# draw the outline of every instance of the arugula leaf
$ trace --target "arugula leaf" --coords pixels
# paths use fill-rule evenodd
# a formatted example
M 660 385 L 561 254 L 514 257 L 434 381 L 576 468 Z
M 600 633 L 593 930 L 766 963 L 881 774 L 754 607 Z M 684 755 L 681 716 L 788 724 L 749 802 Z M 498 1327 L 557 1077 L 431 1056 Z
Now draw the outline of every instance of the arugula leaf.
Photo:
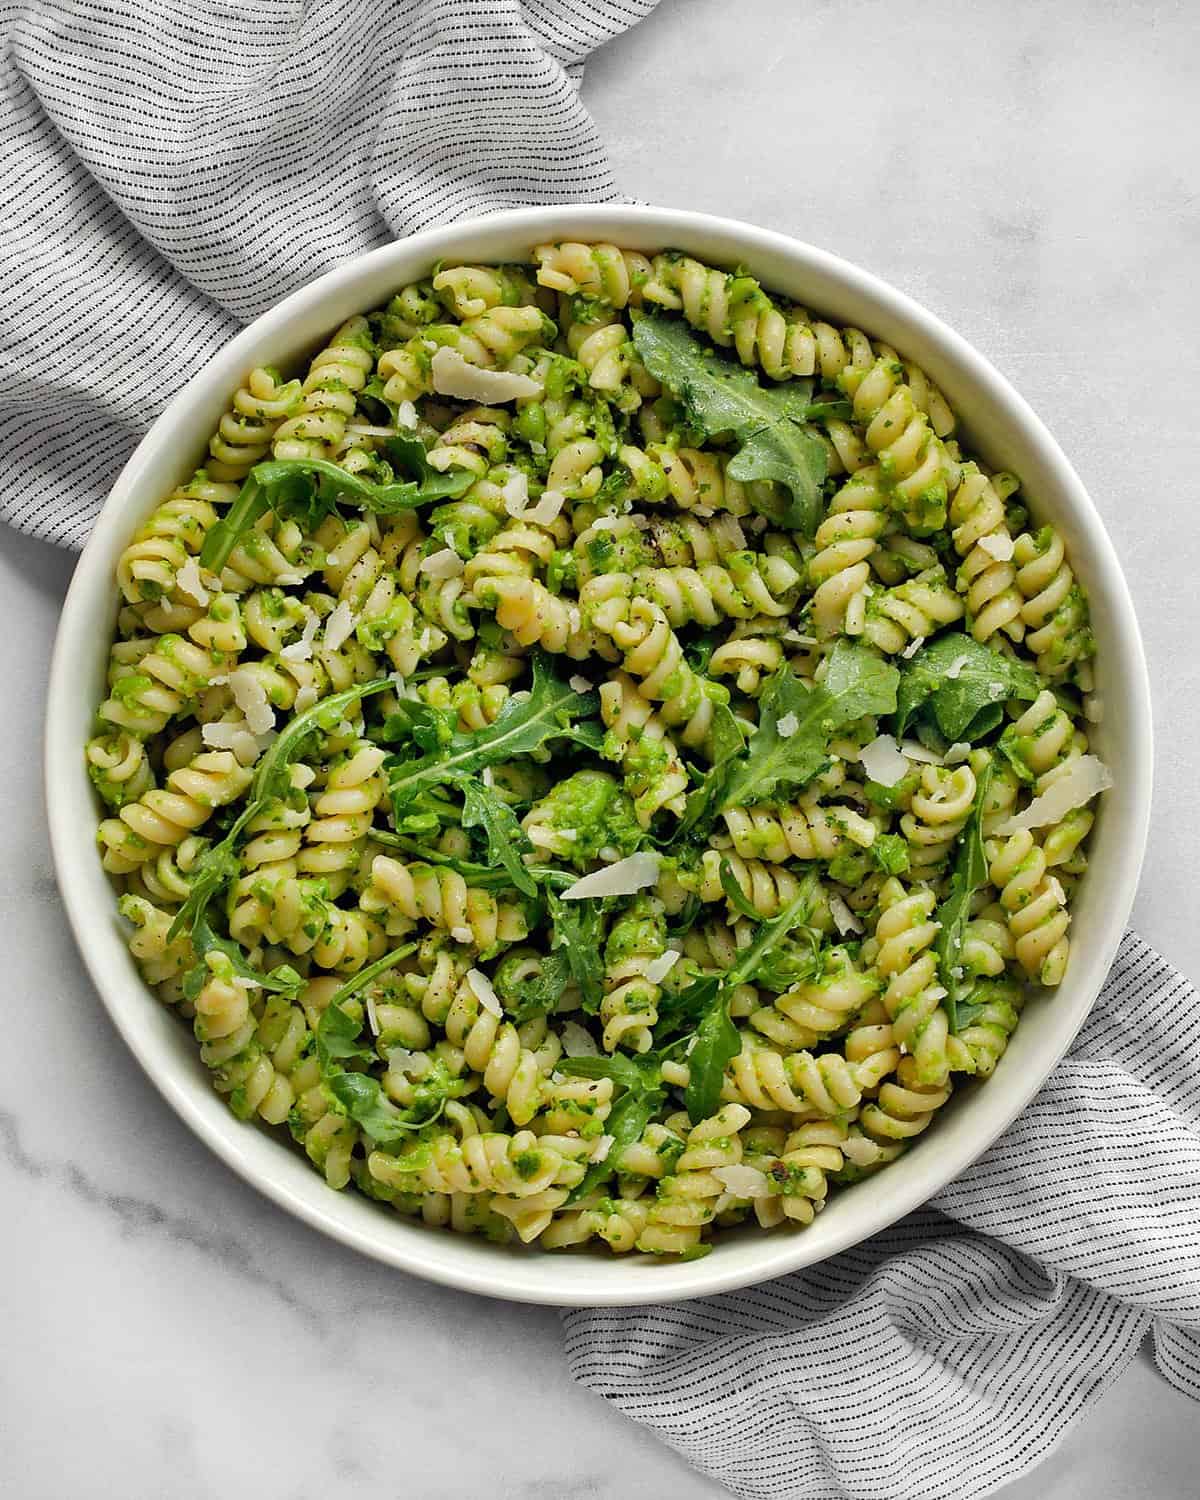
M 655 1040 L 661 1042 L 694 1020 L 696 1039 L 688 1056 L 689 1080 L 684 1100 L 693 1125 L 717 1110 L 726 1066 L 741 1050 L 741 1036 L 729 1013 L 729 1002 L 737 987 L 770 972 L 789 934 L 798 927 L 806 927 L 820 887 L 816 870 L 809 871 L 795 897 L 776 918 L 763 922 L 742 894 L 728 861 L 722 860 L 720 876 L 725 894 L 736 910 L 760 923 L 755 939 L 742 950 L 734 964 L 720 975 L 702 975 L 681 991 L 661 998 Z M 820 935 L 808 928 L 808 942 L 814 953 L 819 951 Z M 810 967 L 814 959 L 807 956 L 803 961 Z
M 334 728 L 350 705 L 391 686 L 386 677 L 355 686 L 326 698 L 290 721 L 260 759 L 246 804 L 224 836 L 205 851 L 195 865 L 190 892 L 170 926 L 168 939 L 173 940 L 186 930 L 194 930 L 218 892 L 237 877 L 240 867 L 236 844 L 248 824 L 263 811 L 268 801 L 285 795 L 290 786 L 290 769 L 314 734 Z
M 540 958 L 537 972 L 531 975 L 514 977 L 527 966 L 527 956 L 518 954 L 515 958 L 502 960 L 493 977 L 494 986 L 514 1024 L 519 1026 L 532 1019 L 549 1014 L 555 1009 L 571 976 L 567 953 L 559 951 Z
M 529 753 L 554 740 L 567 739 L 597 751 L 603 738 L 603 727 L 596 718 L 599 697 L 594 693 L 580 694 L 556 676 L 544 652 L 533 655 L 533 680 L 529 693 L 515 693 L 506 701 L 495 721 L 484 729 L 470 732 L 456 731 L 446 746 L 411 761 L 392 757 L 386 763 L 393 806 L 398 816 L 416 795 L 434 785 L 473 774 L 489 766 L 507 763 L 515 756 Z M 577 717 L 593 722 L 576 723 Z
M 812 380 L 792 380 L 780 386 L 763 387 L 754 372 L 721 357 L 691 333 L 685 323 L 665 317 L 642 315 L 633 324 L 633 341 L 637 354 L 650 373 L 679 398 L 689 423 L 710 438 L 730 432 L 740 445 L 727 470 L 732 478 L 745 482 L 765 480 L 782 484 L 792 495 L 791 503 L 777 523 L 812 536 L 821 517 L 821 487 L 827 472 L 826 449 L 809 420 L 812 411 Z
M 613 1138 L 605 1161 L 592 1164 L 565 1201 L 564 1207 L 569 1207 L 587 1197 L 598 1184 L 615 1172 L 615 1165 L 624 1149 L 640 1140 L 647 1126 L 658 1112 L 666 1098 L 666 1089 L 661 1078 L 661 1058 L 653 1053 L 645 1053 L 633 1059 L 618 1055 L 611 1057 L 589 1057 L 561 1060 L 559 1069 L 570 1076 L 590 1078 L 609 1078 L 624 1091 L 612 1108 L 604 1123 L 604 1132 Z
M 569 902 L 561 900 L 557 892 L 547 888 L 548 908 L 552 923 L 550 942 L 552 952 L 561 949 L 565 954 L 571 975 L 580 991 L 582 1006 L 586 1014 L 597 1014 L 603 997 L 604 962 L 603 957 L 603 902 L 596 898 L 583 898 Z
M 382 449 L 399 468 L 415 477 L 398 483 L 380 484 L 323 459 L 268 460 L 253 467 L 230 509 L 207 534 L 199 556 L 202 566 L 213 572 L 221 571 L 238 542 L 268 510 L 299 520 L 309 531 L 343 499 L 360 509 L 386 515 L 411 509 L 436 500 L 461 496 L 475 480 L 474 474 L 458 467 L 440 473 L 429 465 L 424 445 L 415 434 L 393 437 Z
M 182 985 L 184 996 L 193 1003 L 211 976 L 211 971 L 205 960 L 207 954 L 214 951 L 222 953 L 228 960 L 236 977 L 250 981 L 264 990 L 295 998 L 305 986 L 305 979 L 291 966 L 283 963 L 267 973 L 253 968 L 246 959 L 240 945 L 215 933 L 208 923 L 205 912 L 203 908 L 197 912 L 189 936 L 198 962 L 186 972 Z
M 785 665 L 769 681 L 760 698 L 760 717 L 744 757 L 729 761 L 715 792 L 706 785 L 706 803 L 713 816 L 727 807 L 750 805 L 770 798 L 782 790 L 800 787 L 819 773 L 827 762 L 829 742 L 840 729 L 862 718 L 894 712 L 900 675 L 896 668 L 865 647 L 840 638 L 830 654 L 824 681 L 810 689 Z M 780 734 L 779 723 L 794 718 L 796 726 L 790 735 Z
M 719 1107 L 726 1066 L 741 1052 L 742 1038 L 729 1013 L 731 990 L 722 986 L 714 1002 L 707 1008 L 696 1029 L 696 1041 L 688 1056 L 689 1078 L 685 1093 L 685 1105 L 690 1121 L 694 1125 L 714 1114 Z
M 427 847 L 415 838 L 396 834 L 388 830 L 375 827 L 371 831 L 371 838 L 390 847 L 397 848 L 427 864 L 441 866 L 462 875 L 468 886 L 484 889 L 512 889 L 512 878 L 504 868 L 494 868 L 474 861 L 464 860 Z
M 531 897 L 537 893 L 537 885 L 520 855 L 532 847 L 512 809 L 483 783 L 472 779 L 464 778 L 456 782 L 464 797 L 462 825 L 465 829 L 481 827 L 486 837 L 488 858 L 504 869 L 514 888 Z
M 921 649 L 905 664 L 897 694 L 896 735 L 903 735 L 919 710 L 927 705 L 938 728 L 947 740 L 974 742 L 996 728 L 1003 718 L 1002 705 L 1007 699 L 1033 700 L 1041 689 L 1037 673 L 1031 666 L 1005 656 L 964 633 L 942 635 Z M 947 670 L 958 664 L 955 677 L 947 677 Z
M 989 877 L 982 831 L 983 812 L 992 782 L 993 766 L 990 760 L 979 776 L 972 811 L 960 835 L 954 871 L 949 886 L 949 892 L 937 910 L 936 919 L 941 925 L 933 947 L 938 959 L 940 981 L 947 992 L 943 1000 L 951 1032 L 956 1033 L 959 1028 L 958 1005 L 970 987 L 962 974 L 962 950 L 973 894 Z

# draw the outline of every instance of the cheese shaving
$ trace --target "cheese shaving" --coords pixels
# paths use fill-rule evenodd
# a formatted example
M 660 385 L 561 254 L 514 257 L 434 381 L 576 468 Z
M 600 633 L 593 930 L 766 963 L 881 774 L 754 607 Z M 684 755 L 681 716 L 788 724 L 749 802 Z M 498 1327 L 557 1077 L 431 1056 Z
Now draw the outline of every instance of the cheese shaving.
M 950 680 L 954 680 L 958 678 L 963 670 L 969 663 L 969 658 L 966 654 L 956 657 L 945 670 L 945 677 Z
M 463 560 L 451 548 L 444 548 L 425 557 L 419 565 L 418 572 L 435 579 L 448 579 L 460 575 L 464 569 Z
M 455 927 L 450 930 L 450 936 L 457 943 L 465 946 L 474 944 L 474 935 L 470 927 L 464 925 Z
M 869 779 L 881 786 L 890 787 L 897 784 L 908 773 L 909 765 L 893 736 L 881 734 L 860 751 L 860 762 Z
M 1114 784 L 1111 772 L 1097 756 L 1085 754 L 1070 762 L 1063 774 L 1057 777 L 1046 791 L 1035 797 L 1025 809 L 996 827 L 995 832 L 1002 836 L 1057 824 L 1071 811 L 1086 804 L 1094 797 Z
M 860 933 L 863 929 L 861 923 L 847 905 L 841 896 L 834 893 L 829 895 L 828 900 L 830 911 L 839 934 L 844 936 L 850 933 Z
M 599 1055 L 599 1049 L 594 1039 L 582 1025 L 572 1020 L 568 1020 L 562 1026 L 560 1037 L 565 1054 L 571 1058 Z
M 918 636 L 913 638 L 901 653 L 902 658 L 907 659 L 911 659 L 926 641 L 924 636 Z
M 397 426 L 411 430 L 416 428 L 418 424 L 418 415 L 414 404 L 410 401 L 403 401 L 396 407 L 396 418 Z
M 972 747 L 966 742 L 959 741 L 949 746 L 944 757 L 943 763 L 947 766 L 952 766 L 967 760 Z
M 680 957 L 680 953 L 673 950 L 667 950 L 662 954 L 650 961 L 645 968 L 644 976 L 650 983 L 659 984 L 675 965 Z
M 568 680 L 568 684 L 572 690 L 579 694 L 584 694 L 592 690 L 593 685 L 590 680 L 579 674 L 571 676 Z
M 1014 542 L 1007 532 L 997 532 L 980 538 L 978 542 L 979 547 L 997 561 L 1004 562 L 1010 560 L 1014 553 Z
M 229 684 L 235 703 L 244 716 L 247 728 L 253 735 L 261 735 L 272 729 L 275 722 L 274 712 L 270 704 L 264 687 L 256 674 L 249 667 L 241 667 L 230 674 Z
M 366 1012 L 371 1031 L 375 1036 L 379 1035 L 380 1029 L 374 996 L 368 994 L 366 1001 Z M 389 1066 L 393 1059 L 389 1056 Z
M 631 895 L 656 883 L 659 877 L 660 855 L 653 851 L 642 851 L 629 856 L 605 868 L 586 875 L 562 892 L 561 899 L 570 900 L 610 896 Z
M 600 1163 L 606 1160 L 615 1142 L 615 1137 L 611 1135 L 602 1135 L 596 1141 L 589 1156 L 589 1163 Z
M 197 560 L 193 557 L 189 557 L 186 563 L 176 572 L 175 579 L 177 587 L 198 606 L 204 607 L 208 605 L 211 597 L 202 580 Z
M 313 652 L 313 645 L 320 622 L 319 617 L 311 607 L 304 605 L 305 617 L 301 635 L 296 641 L 282 648 L 279 654 L 281 658 L 294 661 L 303 661 L 311 659 Z
M 776 731 L 781 738 L 788 739 L 795 735 L 799 727 L 799 721 L 795 713 L 789 713 L 776 720 Z
M 503 1010 L 499 999 L 489 978 L 475 967 L 467 971 L 466 979 L 481 1006 L 496 1018 L 502 1018 Z
M 915 740 L 905 739 L 899 746 L 901 753 L 911 761 L 928 764 L 941 765 L 944 757 Z
M 770 1184 L 766 1175 L 758 1169 L 744 1164 L 712 1168 L 712 1174 L 731 1193 L 738 1199 L 759 1199 L 770 1195 Z
M 335 608 L 328 617 L 326 622 L 323 645 L 326 651 L 337 652 L 353 633 L 355 626 L 354 616 L 349 603 L 343 600 Z
M 515 470 L 500 489 L 506 512 L 515 519 L 523 516 L 528 506 L 528 481 L 526 476 L 521 470 Z
M 485 405 L 535 397 L 542 394 L 542 385 L 528 376 L 516 373 L 484 369 L 467 362 L 457 350 L 442 346 L 432 355 L 431 366 L 433 389 L 438 394 Z

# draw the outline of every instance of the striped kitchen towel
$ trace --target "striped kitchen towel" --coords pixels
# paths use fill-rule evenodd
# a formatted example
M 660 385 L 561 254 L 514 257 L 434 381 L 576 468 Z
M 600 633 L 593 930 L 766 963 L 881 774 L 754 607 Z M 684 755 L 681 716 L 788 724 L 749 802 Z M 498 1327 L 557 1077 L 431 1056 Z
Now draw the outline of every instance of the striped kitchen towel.
M 749 1290 L 670 1306 L 574 1310 L 564 1315 L 569 1365 L 578 1380 L 657 1433 L 702 1471 L 753 1500 L 965 1500 L 990 1493 L 1040 1462 L 1085 1407 L 1122 1373 L 1147 1331 L 1153 1334 L 1159 1370 L 1173 1386 L 1200 1401 L 1200 1010 L 1195 989 L 1139 938 L 1129 933 L 1092 1014 L 1073 1048 L 1029 1107 L 981 1160 L 922 1211 L 828 1262 Z
M 0 516 L 25 532 L 81 548 L 110 483 L 150 424 L 183 383 L 244 324 L 291 291 L 347 258 L 427 226 L 508 206 L 618 199 L 606 154 L 577 90 L 588 54 L 654 10 L 655 0 L 140 0 L 39 0 L 0 4 L 0 153 Z

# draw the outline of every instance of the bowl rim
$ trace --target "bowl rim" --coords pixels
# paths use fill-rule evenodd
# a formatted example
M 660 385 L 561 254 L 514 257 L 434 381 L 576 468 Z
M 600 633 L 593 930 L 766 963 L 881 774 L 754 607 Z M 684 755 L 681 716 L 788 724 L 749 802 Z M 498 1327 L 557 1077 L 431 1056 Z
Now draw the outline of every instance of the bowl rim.
M 49 671 L 44 766 L 50 841 L 56 876 L 77 947 L 113 1024 L 163 1097 L 196 1135 L 244 1180 L 304 1222 L 364 1254 L 434 1282 L 475 1293 L 549 1305 L 631 1305 L 695 1298 L 753 1285 L 828 1258 L 883 1230 L 930 1199 L 978 1158 L 1027 1105 L 1070 1045 L 1094 1003 L 1127 924 L 1145 851 L 1151 804 L 1153 749 L 1150 689 L 1143 643 L 1129 590 L 1101 517 L 1072 465 L 1029 405 L 983 355 L 933 313 L 883 279 L 842 257 L 782 233 L 727 217 L 644 205 L 562 204 L 507 210 L 430 229 L 349 259 L 291 293 L 236 334 L 167 404 L 117 476 L 78 562 L 63 605 Z M 1117 881 L 1109 904 L 1107 938 L 1090 949 L 1080 993 L 1054 1041 L 1026 1076 L 1009 1079 L 1005 1105 L 991 1104 L 987 1125 L 926 1172 L 924 1183 L 881 1201 L 867 1228 L 835 1231 L 819 1255 L 805 1253 L 805 1236 L 762 1236 L 762 1253 L 751 1266 L 723 1264 L 719 1253 L 697 1262 L 654 1267 L 651 1277 L 629 1274 L 624 1282 L 587 1290 L 556 1285 L 556 1268 L 568 1261 L 533 1251 L 533 1272 L 503 1254 L 482 1253 L 467 1261 L 441 1249 L 447 1234 L 395 1234 L 397 1220 L 378 1214 L 378 1231 L 350 1223 L 337 1196 L 313 1175 L 328 1203 L 308 1200 L 273 1173 L 256 1166 L 198 1103 L 195 1086 L 122 996 L 108 965 L 93 944 L 101 914 L 70 873 L 81 857 L 95 858 L 94 829 L 75 826 L 66 800 L 52 794 L 62 778 L 79 774 L 79 746 L 69 726 L 71 659 L 95 628 L 94 595 L 113 600 L 106 554 L 116 532 L 128 535 L 127 513 L 144 472 L 169 444 L 197 395 L 221 372 L 236 368 L 248 350 L 271 332 L 282 336 L 289 322 L 391 264 L 460 254 L 463 240 L 506 230 L 528 242 L 635 235 L 667 245 L 713 236 L 745 242 L 748 255 L 773 254 L 885 307 L 891 317 L 958 364 L 1035 450 L 1069 496 L 1073 518 L 1086 527 L 1128 683 L 1130 781 Z M 633 1274 L 637 1261 L 619 1262 Z

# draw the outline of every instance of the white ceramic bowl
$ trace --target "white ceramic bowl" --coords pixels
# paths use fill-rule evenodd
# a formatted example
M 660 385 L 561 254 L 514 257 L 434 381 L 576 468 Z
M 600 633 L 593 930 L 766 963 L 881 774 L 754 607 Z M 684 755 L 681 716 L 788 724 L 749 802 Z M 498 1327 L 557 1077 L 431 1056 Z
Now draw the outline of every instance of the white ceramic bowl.
M 796 240 L 738 222 L 651 207 L 576 207 L 518 210 L 425 233 L 352 260 L 290 296 L 239 334 L 170 403 L 118 477 L 77 568 L 63 611 L 49 682 L 46 767 L 52 847 L 67 911 L 88 968 L 118 1029 L 170 1104 L 225 1162 L 278 1203 L 346 1244 L 407 1271 L 478 1293 L 552 1304 L 630 1304 L 707 1295 L 776 1277 L 852 1246 L 920 1205 L 978 1157 L 1029 1101 L 1078 1031 L 1103 982 L 1128 917 L 1143 855 L 1151 792 L 1151 699 L 1138 625 L 1113 547 L 1080 480 L 1039 419 L 985 359 L 929 312 L 864 270 Z M 116 600 L 113 568 L 138 523 L 195 467 L 232 391 L 255 364 L 293 367 L 347 316 L 379 305 L 443 256 L 486 262 L 525 259 L 532 244 L 556 239 L 605 240 L 646 252 L 674 245 L 716 264 L 746 263 L 764 283 L 840 322 L 857 325 L 919 362 L 941 386 L 961 419 L 969 448 L 1018 473 L 1037 520 L 1055 522 L 1068 543 L 1072 565 L 1089 592 L 1097 643 L 1096 673 L 1106 711 L 1094 743 L 1116 775 L 1093 834 L 1090 868 L 1075 901 L 1070 968 L 1059 991 L 1030 1005 L 992 1081 L 962 1092 L 908 1154 L 875 1178 L 837 1194 L 812 1226 L 798 1233 L 735 1232 L 704 1260 L 682 1263 L 504 1247 L 411 1223 L 351 1192 L 333 1193 L 302 1157 L 264 1131 L 238 1121 L 213 1089 L 191 1035 L 153 999 L 130 958 L 95 842 L 97 813 L 82 753 L 100 697 Z

